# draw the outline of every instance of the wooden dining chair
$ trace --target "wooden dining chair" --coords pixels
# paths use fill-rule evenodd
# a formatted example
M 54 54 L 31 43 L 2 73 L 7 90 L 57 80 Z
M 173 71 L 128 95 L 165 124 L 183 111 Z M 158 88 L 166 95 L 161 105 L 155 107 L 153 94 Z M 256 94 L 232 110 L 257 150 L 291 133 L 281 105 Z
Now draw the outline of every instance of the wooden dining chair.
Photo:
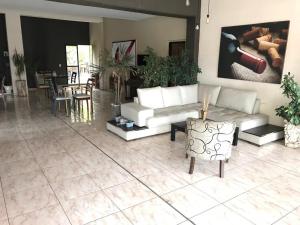
M 93 78 L 89 78 L 87 81 L 86 85 L 85 87 L 81 87 L 81 89 L 80 93 L 77 93 L 73 95 L 73 107 L 75 111 L 76 109 L 76 104 L 78 108 L 78 112 L 80 112 L 80 104 L 82 101 L 86 101 L 87 105 L 87 109 L 89 110 L 89 103 L 88 103 L 90 100 L 90 106 L 92 114 L 93 112 L 93 88 L 95 84 L 95 80 Z
M 36 81 L 36 85 L 38 89 L 44 90 L 45 96 L 49 97 L 49 88 L 50 88 L 48 84 L 46 83 L 47 77 L 46 79 L 45 74 L 36 72 L 35 75 Z

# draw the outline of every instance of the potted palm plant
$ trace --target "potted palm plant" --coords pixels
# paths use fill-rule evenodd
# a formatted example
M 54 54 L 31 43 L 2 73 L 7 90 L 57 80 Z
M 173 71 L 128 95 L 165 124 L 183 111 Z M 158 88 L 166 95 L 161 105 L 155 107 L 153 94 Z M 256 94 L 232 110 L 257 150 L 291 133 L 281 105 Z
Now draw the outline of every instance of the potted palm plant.
M 106 69 L 111 72 L 112 80 L 113 78 L 114 94 L 114 102 L 110 105 L 112 105 L 113 116 L 116 117 L 120 115 L 121 113 L 121 109 L 120 111 L 122 98 L 125 91 L 124 87 L 125 81 L 131 75 L 136 75 L 136 72 L 137 73 L 135 69 L 132 65 L 132 61 L 134 60 L 132 56 L 126 53 L 126 48 L 121 46 L 119 49 L 119 57 L 117 58 L 107 54 L 107 51 L 103 54 L 107 56 L 105 56 L 105 62 L 103 62 L 105 66 Z
M 283 90 L 283 95 L 289 99 L 290 99 L 290 101 L 287 105 L 276 108 L 276 115 L 281 117 L 284 119 L 285 125 L 284 129 L 285 131 L 285 144 L 287 147 L 296 148 L 300 147 L 300 87 L 298 83 L 294 80 L 294 76 L 292 76 L 289 72 L 286 76 L 285 74 L 281 87 Z
M 18 96 L 22 97 L 26 97 L 27 95 L 26 84 L 26 80 L 22 80 L 22 74 L 24 74 L 25 70 L 25 62 L 24 55 L 17 52 L 17 50 L 15 50 L 13 56 L 12 55 L 12 60 L 16 69 L 16 75 L 18 78 L 19 79 L 14 82 L 16 82 L 17 92 Z

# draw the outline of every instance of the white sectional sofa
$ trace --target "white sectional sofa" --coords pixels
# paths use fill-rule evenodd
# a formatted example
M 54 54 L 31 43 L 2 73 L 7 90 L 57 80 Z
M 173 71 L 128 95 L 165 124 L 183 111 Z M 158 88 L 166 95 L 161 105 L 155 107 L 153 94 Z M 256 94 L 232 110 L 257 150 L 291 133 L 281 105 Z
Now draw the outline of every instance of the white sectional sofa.
M 258 100 L 255 92 L 210 85 L 200 84 L 194 84 L 196 85 L 180 86 L 163 88 L 161 87 L 138 89 L 138 96 L 133 103 L 121 104 L 121 115 L 124 117 L 134 121 L 137 126 L 142 127 L 148 127 L 141 131 L 130 132 L 121 134 L 116 130 L 110 130 L 127 140 L 130 140 L 147 136 L 168 132 L 171 130 L 171 123 L 185 121 L 188 117 L 199 118 L 199 112 L 201 108 L 201 101 L 207 96 L 210 100 L 207 118 L 216 121 L 235 121 L 241 131 L 268 124 L 268 116 L 259 113 L 260 101 Z

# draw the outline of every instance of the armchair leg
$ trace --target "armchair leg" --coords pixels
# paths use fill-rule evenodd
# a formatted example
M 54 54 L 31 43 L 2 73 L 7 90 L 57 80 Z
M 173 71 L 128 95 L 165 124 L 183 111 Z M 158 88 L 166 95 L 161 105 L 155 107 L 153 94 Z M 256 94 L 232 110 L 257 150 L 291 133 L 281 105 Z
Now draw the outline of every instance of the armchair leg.
M 193 174 L 195 163 L 195 157 L 191 157 L 190 165 L 189 174 Z
M 224 160 L 222 160 L 220 161 L 219 174 L 220 178 L 224 178 L 224 163 L 225 165 Z

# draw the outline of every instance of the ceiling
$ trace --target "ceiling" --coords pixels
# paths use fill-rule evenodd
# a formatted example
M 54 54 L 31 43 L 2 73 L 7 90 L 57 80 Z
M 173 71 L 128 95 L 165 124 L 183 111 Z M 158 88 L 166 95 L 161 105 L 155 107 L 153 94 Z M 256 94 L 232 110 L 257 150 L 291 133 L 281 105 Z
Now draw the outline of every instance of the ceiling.
M 54 14 L 59 14 L 71 16 L 89 17 L 110 18 L 122 19 L 133 20 L 141 20 L 153 17 L 153 15 L 149 15 L 138 13 L 117 10 L 101 8 L 96 7 L 84 6 L 69 4 L 54 2 L 43 0 L 0 0 L 0 8 L 14 9 L 22 11 L 32 11 L 41 13 Z

